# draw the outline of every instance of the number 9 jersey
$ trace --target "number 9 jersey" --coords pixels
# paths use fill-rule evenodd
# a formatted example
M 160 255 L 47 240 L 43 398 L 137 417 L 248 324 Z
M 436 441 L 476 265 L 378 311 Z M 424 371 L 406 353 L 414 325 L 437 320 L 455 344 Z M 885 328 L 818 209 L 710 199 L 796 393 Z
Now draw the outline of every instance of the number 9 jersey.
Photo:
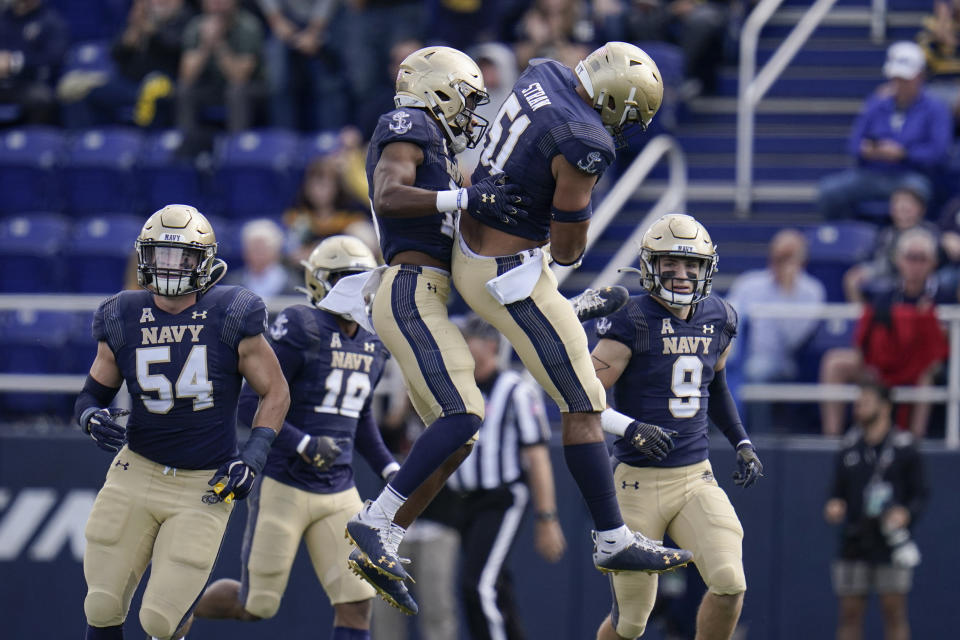
M 127 428 L 129 449 L 156 463 L 180 469 L 214 469 L 236 454 L 236 410 L 242 379 L 238 369 L 238 345 L 244 338 L 265 332 L 267 316 L 265 305 L 257 295 L 242 287 L 218 285 L 199 296 L 196 303 L 176 315 L 165 312 L 154 304 L 154 294 L 148 291 L 124 291 L 105 300 L 94 313 L 93 336 L 97 341 L 105 341 L 111 350 L 132 398 L 132 409 Z
M 630 360 L 615 386 L 613 396 L 618 411 L 632 418 L 677 431 L 679 435 L 673 438 L 676 447 L 664 460 L 657 462 L 650 460 L 621 438 L 614 443 L 614 455 L 618 460 L 637 467 L 653 466 L 674 467 L 694 464 L 708 458 L 708 388 L 713 379 L 718 359 L 731 343 L 737 332 L 737 314 L 731 305 L 718 296 L 710 296 L 697 304 L 688 320 L 679 318 L 645 292 L 635 296 L 619 311 L 597 322 L 596 333 L 599 338 L 619 341 L 631 350 Z

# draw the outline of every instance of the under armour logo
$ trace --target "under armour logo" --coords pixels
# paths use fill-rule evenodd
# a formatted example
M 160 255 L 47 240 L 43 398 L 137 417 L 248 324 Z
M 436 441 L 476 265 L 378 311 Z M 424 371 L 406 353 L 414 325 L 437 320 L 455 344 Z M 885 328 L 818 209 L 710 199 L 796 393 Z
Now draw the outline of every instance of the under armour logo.
M 364 350 L 367 352 L 373 352 L 376 350 L 376 346 L 374 343 L 366 342 L 364 344 Z
M 116 467 L 121 467 L 125 470 L 127 470 L 129 466 L 130 462 L 123 462 L 118 460 L 114 465 Z
M 627 488 L 632 486 L 635 490 L 639 490 L 640 486 L 639 480 L 632 483 L 629 483 L 625 481 L 622 481 L 622 489 L 627 489 Z
M 706 333 L 713 334 L 714 332 L 714 326 L 713 324 L 703 325 L 703 332 Z
M 393 561 L 389 561 L 385 555 L 383 555 L 379 558 L 378 563 L 387 567 L 388 568 L 393 568 L 397 564 Z
M 666 565 L 668 566 L 671 564 L 671 560 L 670 556 L 666 555 L 662 557 Z
M 495 195 L 493 194 L 482 194 L 481 197 L 481 202 L 484 203 L 494 203 L 495 201 Z
M 205 310 L 201 312 L 195 311 L 192 312 L 192 318 L 195 319 L 206 319 L 207 315 L 207 310 Z
M 438 292 L 438 289 L 436 284 L 427 282 L 426 287 L 429 291 L 436 293 Z

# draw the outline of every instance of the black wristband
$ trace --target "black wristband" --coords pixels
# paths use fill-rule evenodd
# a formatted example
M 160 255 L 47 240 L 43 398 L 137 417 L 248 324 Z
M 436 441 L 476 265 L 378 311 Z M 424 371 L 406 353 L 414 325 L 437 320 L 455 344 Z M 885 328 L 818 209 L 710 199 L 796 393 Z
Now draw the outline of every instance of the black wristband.
M 534 517 L 536 521 L 552 521 L 557 520 L 558 515 L 555 509 L 551 511 L 539 511 L 534 513 Z
M 268 456 L 271 445 L 276 436 L 276 432 L 272 429 L 267 427 L 254 427 L 239 457 L 257 474 L 261 472 Z
M 119 391 L 119 388 L 113 388 L 103 385 L 96 380 L 92 376 L 88 375 L 85 381 L 84 386 L 75 403 L 74 412 L 74 418 L 82 429 L 87 432 L 85 422 L 93 412 L 87 410 L 92 409 L 98 409 L 108 407 Z

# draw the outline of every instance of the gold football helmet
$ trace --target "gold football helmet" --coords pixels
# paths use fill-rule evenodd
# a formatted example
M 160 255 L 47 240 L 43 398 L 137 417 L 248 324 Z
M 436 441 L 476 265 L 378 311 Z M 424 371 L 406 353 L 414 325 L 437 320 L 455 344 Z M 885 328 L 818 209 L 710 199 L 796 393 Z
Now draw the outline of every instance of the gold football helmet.
M 432 46 L 417 50 L 404 59 L 400 65 L 396 81 L 395 103 L 397 108 L 407 107 L 424 108 L 431 112 L 444 129 L 455 153 L 475 147 L 481 139 L 489 122 L 474 112 L 476 107 L 489 101 L 480 68 L 473 59 L 457 49 L 441 46 Z
M 608 42 L 579 62 L 575 69 L 577 75 L 599 114 L 603 123 L 619 143 L 623 144 L 622 130 L 632 124 L 638 124 L 645 130 L 662 104 L 664 88 L 661 75 L 656 64 L 648 54 L 634 45 L 622 42 Z
M 657 219 L 645 233 L 642 239 L 639 259 L 640 269 L 629 267 L 619 270 L 640 273 L 642 285 L 651 295 L 676 308 L 698 303 L 710 295 L 712 288 L 712 279 L 717 267 L 718 259 L 716 248 L 704 226 L 691 216 L 684 214 L 668 214 Z M 698 259 L 699 267 L 695 278 L 690 278 L 691 273 L 679 274 L 661 269 L 660 258 L 666 256 Z M 692 283 L 692 292 L 674 292 L 667 285 L 668 281 L 685 280 Z
M 337 235 L 326 238 L 313 249 L 307 260 L 301 261 L 304 270 L 305 286 L 297 289 L 307 295 L 311 303 L 315 305 L 327 295 L 339 277 L 372 270 L 378 266 L 376 260 L 370 249 L 358 238 L 346 235 Z
M 217 244 L 214 232 L 208 220 L 195 207 L 179 204 L 170 204 L 152 214 L 143 227 L 135 243 L 138 260 L 138 283 L 143 287 L 161 296 L 177 297 L 208 289 L 226 273 L 226 263 L 216 258 Z

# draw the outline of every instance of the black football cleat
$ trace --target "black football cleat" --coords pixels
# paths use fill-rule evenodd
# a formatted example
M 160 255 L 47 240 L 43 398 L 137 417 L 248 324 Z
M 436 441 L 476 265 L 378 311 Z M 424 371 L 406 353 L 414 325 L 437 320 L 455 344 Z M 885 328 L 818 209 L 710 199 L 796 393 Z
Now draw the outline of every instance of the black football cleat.
M 412 579 L 402 565 L 410 561 L 398 556 L 398 547 L 402 539 L 404 530 L 386 519 L 371 512 L 372 503 L 368 500 L 361 511 L 348 521 L 346 528 L 346 536 L 366 558 L 369 566 L 389 578 L 395 580 Z
M 363 553 L 358 549 L 354 549 L 348 559 L 348 565 L 355 574 L 373 586 L 384 601 L 407 615 L 417 615 L 419 611 L 418 606 L 403 581 L 389 578 L 373 567 Z
M 579 322 L 585 322 L 595 318 L 607 316 L 621 309 L 629 301 L 629 292 L 625 287 L 617 285 L 596 289 L 587 289 L 580 294 L 569 300 L 578 316 Z
M 667 547 L 636 532 L 631 542 L 617 551 L 610 553 L 600 551 L 594 531 L 594 552 L 593 556 L 595 567 L 601 572 L 614 574 L 625 571 L 636 571 L 650 573 L 663 573 L 688 564 L 693 558 L 692 553 L 686 550 Z

